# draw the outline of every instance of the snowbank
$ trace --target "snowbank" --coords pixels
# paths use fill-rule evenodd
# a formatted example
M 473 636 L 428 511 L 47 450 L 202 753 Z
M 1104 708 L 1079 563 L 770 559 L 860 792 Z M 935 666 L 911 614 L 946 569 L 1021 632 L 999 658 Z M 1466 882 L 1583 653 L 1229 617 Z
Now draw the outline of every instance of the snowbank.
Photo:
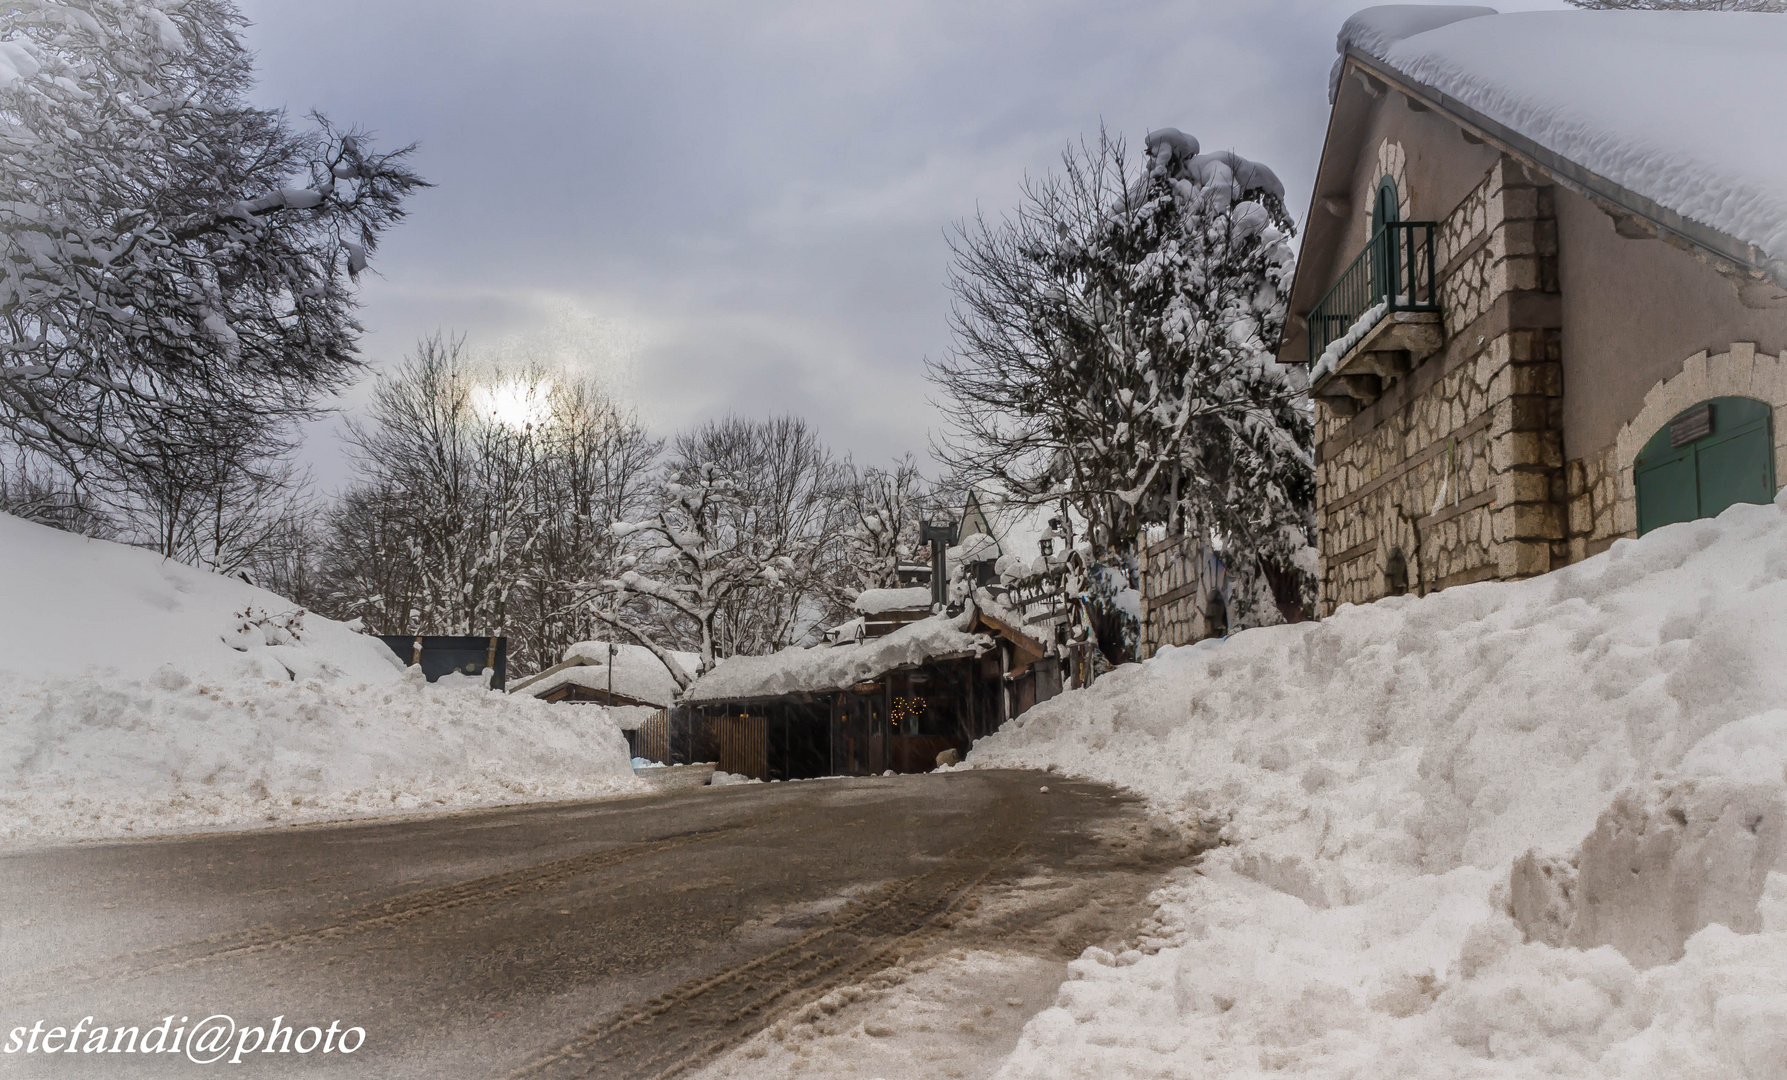
M 101 540 L 91 540 L 0 514 L 0 552 L 5 552 L 5 573 L 0 575 L 0 669 L 33 676 L 69 676 L 104 668 L 128 677 L 145 678 L 169 664 L 190 677 L 253 674 L 280 679 L 315 675 L 355 681 L 388 681 L 398 678 L 403 664 L 382 642 L 311 614 L 300 619 L 299 646 L 288 625 L 297 612 L 293 602 L 246 583 L 167 560 L 151 552 Z
M 1787 96 L 1775 89 L 1773 76 L 1787 52 L 1787 20 L 1770 13 L 1649 11 L 1558 11 L 1493 14 L 1486 9 L 1430 8 L 1444 24 L 1428 28 L 1404 6 L 1361 11 L 1344 25 L 1339 45 L 1351 45 L 1597 174 L 1676 213 L 1759 248 L 1787 273 Z
M 427 685 L 377 640 L 306 612 L 270 592 L 117 544 L 86 539 L 0 515 L 0 549 L 7 553 L 8 572 L 0 581 L 0 842 L 54 841 L 592 796 L 635 789 L 624 739 L 602 709 L 567 709 L 488 691 L 470 678 Z
M 1543 578 L 1344 607 L 1326 622 L 1262 629 L 1164 654 L 1038 706 L 972 751 L 969 765 L 1052 768 L 1127 785 L 1190 828 L 1217 831 L 1226 844 L 1160 892 L 1158 922 L 1121 956 L 1092 951 L 1076 963 L 1055 1007 L 1033 1020 L 1002 1076 L 1247 1076 L 1280 1069 L 1305 1076 L 1784 1077 L 1787 1059 L 1787 614 L 1787 510 L 1773 506 L 1735 506 L 1719 518 L 1673 525 Z

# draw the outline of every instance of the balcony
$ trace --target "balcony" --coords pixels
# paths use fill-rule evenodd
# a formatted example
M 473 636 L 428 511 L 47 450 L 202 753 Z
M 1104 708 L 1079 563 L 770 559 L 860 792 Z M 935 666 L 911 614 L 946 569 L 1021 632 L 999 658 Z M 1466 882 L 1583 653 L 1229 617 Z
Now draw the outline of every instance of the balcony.
M 1312 394 L 1326 402 L 1337 415 L 1349 416 L 1382 393 L 1383 387 L 1438 350 L 1443 340 L 1435 278 L 1434 242 L 1435 222 L 1390 222 L 1374 236 L 1307 317 Z

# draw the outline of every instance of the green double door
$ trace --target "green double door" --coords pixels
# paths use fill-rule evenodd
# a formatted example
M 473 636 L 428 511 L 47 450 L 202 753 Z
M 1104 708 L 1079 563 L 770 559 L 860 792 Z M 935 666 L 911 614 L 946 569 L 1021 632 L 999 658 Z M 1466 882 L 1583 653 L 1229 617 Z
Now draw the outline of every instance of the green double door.
M 1650 440 L 1637 458 L 1634 471 L 1640 535 L 1667 524 L 1717 515 L 1735 503 L 1769 503 L 1775 496 L 1771 411 L 1768 405 L 1752 399 L 1728 397 L 1700 404 L 1676 417 Z

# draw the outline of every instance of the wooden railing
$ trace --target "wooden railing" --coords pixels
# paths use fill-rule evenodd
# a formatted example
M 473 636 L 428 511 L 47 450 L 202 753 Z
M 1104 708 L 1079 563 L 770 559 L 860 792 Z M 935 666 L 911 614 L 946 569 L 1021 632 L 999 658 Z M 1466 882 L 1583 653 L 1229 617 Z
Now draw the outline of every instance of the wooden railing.
M 1308 358 L 1313 365 L 1331 343 L 1343 337 L 1363 315 L 1382 302 L 1388 311 L 1439 311 L 1435 282 L 1434 241 L 1436 222 L 1405 221 L 1389 223 L 1374 236 L 1308 316 Z

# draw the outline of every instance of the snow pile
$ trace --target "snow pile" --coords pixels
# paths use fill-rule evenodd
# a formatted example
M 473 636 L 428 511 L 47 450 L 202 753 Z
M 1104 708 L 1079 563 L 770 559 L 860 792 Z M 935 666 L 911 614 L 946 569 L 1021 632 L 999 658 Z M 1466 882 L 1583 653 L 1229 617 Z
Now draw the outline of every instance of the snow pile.
M 905 588 L 890 588 L 868 589 L 859 593 L 853 602 L 853 610 L 866 615 L 879 615 L 888 613 L 930 609 L 933 602 L 932 590 L 927 587 L 909 587 Z
M 685 703 L 743 701 L 799 693 L 822 693 L 846 689 L 859 682 L 875 679 L 891 670 L 929 660 L 978 655 L 992 647 L 989 636 L 968 631 L 975 613 L 972 608 L 955 617 L 934 616 L 907 624 L 886 635 L 853 644 L 792 647 L 764 656 L 732 656 L 690 686 L 681 700 Z
M 166 560 L 153 553 L 105 541 L 89 540 L 0 513 L 0 550 L 6 553 L 6 572 L 0 575 L 0 669 L 33 676 L 72 675 L 103 668 L 128 677 L 143 678 L 170 664 L 190 677 L 253 675 L 282 680 L 317 677 L 386 682 L 397 678 L 403 665 L 387 646 L 340 623 L 299 612 L 289 600 L 239 581 Z
M 730 773 L 716 769 L 709 780 L 709 786 L 721 787 L 728 786 L 738 786 L 752 784 L 762 784 L 762 780 L 739 774 Z
M 598 711 L 597 715 L 605 715 L 620 731 L 637 731 L 660 714 L 663 710 L 650 706 L 615 706 L 611 707 L 593 706 Z M 590 707 L 588 703 L 560 703 L 572 708 Z
M 1762 249 L 1787 281 L 1787 95 L 1780 94 L 1771 77 L 1787 54 L 1787 19 L 1767 13 L 1640 11 L 1550 11 L 1467 18 L 1411 34 L 1401 8 L 1371 8 L 1353 17 L 1342 32 L 1341 48 L 1351 45 L 1591 171 L 1674 212 Z
M 270 592 L 117 544 L 85 539 L 0 514 L 0 545 L 9 562 L 0 593 L 0 842 L 126 835 L 597 795 L 634 789 L 623 737 L 600 709 L 569 710 L 489 691 L 470 678 L 427 685 L 378 640 L 304 611 Z
M 1280 1069 L 1305 1076 L 1771 1077 L 1787 1074 L 1787 616 L 1787 496 L 1780 506 L 1735 506 L 1719 518 L 1672 525 L 1546 577 L 1347 607 L 1322 623 L 1273 627 L 1164 654 L 1038 706 L 972 751 L 969 765 L 1053 768 L 1131 786 L 1190 828 L 1217 832 L 1225 844 L 1160 892 L 1158 920 L 1119 956 L 1089 950 L 1053 1007 L 1033 1020 L 1003 1076 L 1244 1076 Z

